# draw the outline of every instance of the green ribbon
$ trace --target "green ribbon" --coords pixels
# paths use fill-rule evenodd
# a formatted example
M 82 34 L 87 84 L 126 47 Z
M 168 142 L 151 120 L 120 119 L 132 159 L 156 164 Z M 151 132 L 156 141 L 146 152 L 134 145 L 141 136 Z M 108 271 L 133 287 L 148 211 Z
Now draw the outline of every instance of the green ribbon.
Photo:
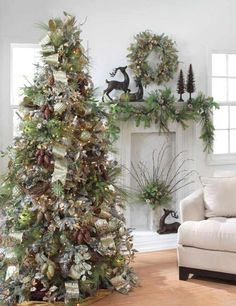
M 65 147 L 60 145 L 55 145 L 53 148 L 52 152 L 54 157 L 54 171 L 52 177 L 52 182 L 55 182 L 59 180 L 64 186 L 65 183 L 67 174 L 68 166 L 67 160 L 65 159 L 66 151 Z

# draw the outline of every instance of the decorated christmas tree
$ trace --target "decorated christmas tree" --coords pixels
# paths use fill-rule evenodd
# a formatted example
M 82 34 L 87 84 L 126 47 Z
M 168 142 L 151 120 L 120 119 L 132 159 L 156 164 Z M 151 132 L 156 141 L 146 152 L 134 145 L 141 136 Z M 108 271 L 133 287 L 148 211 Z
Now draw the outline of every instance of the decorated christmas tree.
M 88 59 L 81 44 L 80 31 L 75 24 L 75 18 L 65 13 L 64 19 L 51 19 L 45 29 L 47 34 L 41 42 L 43 65 L 37 69 L 33 83 L 24 88 L 24 96 L 20 108 L 21 124 L 20 128 L 21 132 L 7 152 L 9 158 L 8 171 L 4 177 L 0 192 L 1 221 L 0 252 L 0 300 L 7 305 L 30 300 L 43 301 L 63 301 L 67 305 L 93 295 L 100 289 L 114 289 L 125 294 L 136 284 L 136 278 L 129 264 L 134 255 L 130 231 L 126 229 L 122 212 L 122 198 L 116 183 L 116 177 L 119 172 L 119 168 L 116 162 L 110 158 L 111 138 L 114 129 L 110 124 L 110 116 L 102 106 L 93 99 L 93 87 L 87 70 Z

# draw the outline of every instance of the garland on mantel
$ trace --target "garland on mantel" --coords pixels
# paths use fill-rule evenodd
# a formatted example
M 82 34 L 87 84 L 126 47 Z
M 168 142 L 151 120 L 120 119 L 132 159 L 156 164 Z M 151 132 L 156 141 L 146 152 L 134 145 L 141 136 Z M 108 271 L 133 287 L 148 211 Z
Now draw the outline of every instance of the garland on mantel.
M 166 88 L 157 90 L 151 93 L 147 99 L 141 104 L 125 102 L 122 103 L 117 101 L 110 104 L 110 109 L 115 119 L 126 121 L 130 119 L 134 119 L 136 123 L 136 126 L 140 126 L 141 122 L 146 127 L 150 127 L 151 123 L 153 122 L 159 126 L 159 132 L 169 132 L 168 122 L 170 121 L 179 123 L 184 129 L 188 127 L 187 121 L 192 120 L 201 124 L 201 134 L 200 138 L 205 143 L 204 151 L 211 152 L 213 148 L 214 134 L 214 126 L 212 120 L 212 111 L 219 108 L 218 104 L 214 101 L 212 97 L 207 97 L 201 92 L 194 98 L 190 101 L 186 103 L 178 102 L 177 101 L 170 88 Z

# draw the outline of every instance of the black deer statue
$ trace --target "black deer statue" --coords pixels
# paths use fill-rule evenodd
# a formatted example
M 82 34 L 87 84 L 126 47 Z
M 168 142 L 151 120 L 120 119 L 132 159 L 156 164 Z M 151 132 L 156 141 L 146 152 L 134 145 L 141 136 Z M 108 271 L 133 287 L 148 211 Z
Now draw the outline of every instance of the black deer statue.
M 120 101 L 123 102 L 138 102 L 143 100 L 143 88 L 141 78 L 137 77 L 136 76 L 135 81 L 136 87 L 139 89 L 135 92 L 130 92 L 129 88 L 127 93 L 122 93 L 120 97 Z
M 121 73 L 122 73 L 124 77 L 124 81 L 109 80 L 105 80 L 108 85 L 106 89 L 104 90 L 102 99 L 104 102 L 104 95 L 107 95 L 111 102 L 112 100 L 112 99 L 109 94 L 114 90 L 121 90 L 125 92 L 126 93 L 130 90 L 128 89 L 130 81 L 130 80 L 128 75 L 126 71 L 127 67 L 128 66 L 123 66 L 125 67 L 121 67 L 115 68 L 113 72 L 109 74 L 112 76 L 110 77 L 114 77 L 119 69 Z
M 170 224 L 165 223 L 165 219 L 170 215 L 174 218 L 176 218 L 177 220 L 178 216 L 177 213 L 175 211 L 166 209 L 164 207 L 164 213 L 160 220 L 158 233 L 161 234 L 177 233 L 178 229 L 180 225 L 180 223 L 179 222 L 169 223 Z

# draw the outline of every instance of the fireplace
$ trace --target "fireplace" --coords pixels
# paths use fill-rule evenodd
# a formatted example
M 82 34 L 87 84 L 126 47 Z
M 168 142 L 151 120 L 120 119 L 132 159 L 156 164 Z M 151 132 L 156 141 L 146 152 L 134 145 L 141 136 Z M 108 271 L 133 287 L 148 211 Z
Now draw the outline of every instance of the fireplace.
M 186 158 L 194 160 L 185 164 L 185 170 L 193 170 L 195 166 L 194 159 L 194 144 L 195 128 L 194 123 L 192 126 L 185 130 L 178 124 L 169 124 L 169 132 L 159 132 L 158 127 L 154 124 L 148 128 L 144 128 L 143 126 L 137 127 L 136 126 L 134 121 L 129 121 L 127 122 L 120 122 L 120 137 L 117 143 L 117 158 L 124 168 L 122 172 L 121 183 L 132 190 L 137 188 L 136 183 L 126 170 L 131 168 L 131 163 L 135 164 L 140 161 L 145 161 L 149 168 L 151 164 L 150 160 L 149 160 L 153 150 L 159 151 L 164 143 L 169 146 L 164 158 L 167 163 L 177 154 L 182 151 L 185 151 Z M 142 241 L 146 236 L 146 241 L 150 241 L 150 245 L 153 244 L 154 239 L 157 228 L 161 212 L 161 209 L 153 210 L 150 206 L 144 203 L 140 203 L 135 199 L 131 199 L 127 202 L 125 213 L 127 226 L 132 228 L 134 231 L 135 240 L 137 243 L 137 237 L 141 237 Z M 195 185 L 189 185 L 177 192 L 171 204 L 172 209 L 178 210 L 178 202 L 193 190 L 194 190 Z M 174 238 L 171 241 L 171 237 L 169 234 L 169 238 L 165 238 L 173 244 Z M 161 240 L 166 244 L 165 240 L 162 236 Z M 173 233 L 172 237 L 176 237 Z M 177 163 L 175 167 L 179 166 Z

